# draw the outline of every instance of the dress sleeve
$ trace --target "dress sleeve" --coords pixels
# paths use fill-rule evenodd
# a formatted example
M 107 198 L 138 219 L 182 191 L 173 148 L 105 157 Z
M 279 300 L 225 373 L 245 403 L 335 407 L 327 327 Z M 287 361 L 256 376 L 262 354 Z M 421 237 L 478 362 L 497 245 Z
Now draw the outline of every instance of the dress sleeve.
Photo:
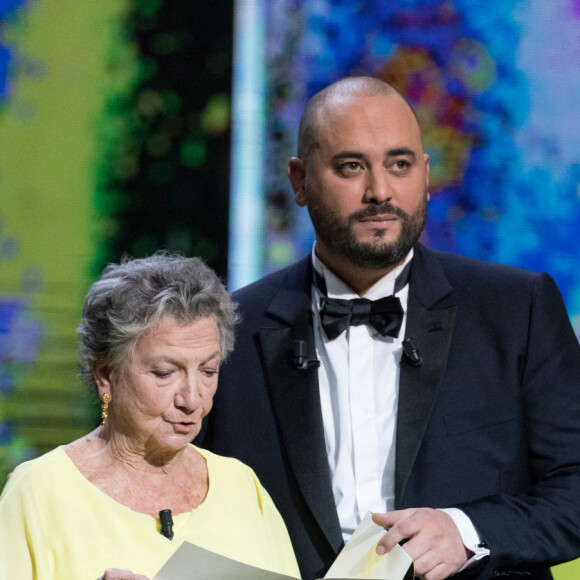
M 0 559 L 0 578 L 17 578 L 21 580 L 48 580 L 52 578 L 47 555 L 47 551 L 44 546 L 44 540 L 48 536 L 42 525 L 42 509 L 37 503 L 37 496 L 35 492 L 31 471 L 25 464 L 16 468 L 6 485 L 0 498 L 0 543 L 3 555 Z

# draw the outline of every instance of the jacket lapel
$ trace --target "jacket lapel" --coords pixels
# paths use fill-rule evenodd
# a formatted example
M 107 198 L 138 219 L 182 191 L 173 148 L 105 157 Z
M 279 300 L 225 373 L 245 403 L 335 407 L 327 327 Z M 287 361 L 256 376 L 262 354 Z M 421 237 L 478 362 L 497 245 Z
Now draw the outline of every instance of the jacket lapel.
M 272 403 L 288 458 L 299 488 L 308 506 L 334 551 L 338 551 L 343 543 L 340 526 L 334 501 L 327 458 L 320 404 L 317 367 L 313 366 L 306 370 L 296 368 L 293 361 L 295 340 L 305 341 L 309 360 L 316 358 L 312 320 L 310 289 L 309 283 L 302 293 L 292 289 L 280 289 L 276 297 L 269 307 L 268 312 L 271 317 L 281 320 L 284 324 L 260 330 L 259 336 L 266 376 Z M 311 272 L 307 278 L 311 281 Z
M 449 298 L 452 289 L 436 259 L 430 253 L 419 246 L 416 249 L 411 273 L 407 323 L 405 338 L 411 338 L 423 356 L 424 362 L 419 368 L 402 364 L 400 371 L 398 412 L 397 419 L 395 485 L 395 501 L 397 509 L 403 506 L 406 486 L 429 420 L 442 374 L 445 368 L 451 340 L 456 311 L 456 307 Z
M 299 264 L 289 285 L 280 288 L 268 309 L 268 316 L 278 324 L 260 330 L 259 337 L 270 394 L 283 442 L 299 488 L 307 504 L 333 549 L 338 552 L 343 543 L 330 480 L 320 406 L 317 367 L 303 371 L 293 367 L 294 341 L 305 340 L 309 350 L 309 358 L 315 358 L 315 353 L 311 307 L 311 271 L 304 269 L 310 258 Z M 406 338 L 412 338 L 424 357 L 421 367 L 401 366 L 399 389 L 395 485 L 396 508 L 403 505 L 405 489 L 429 419 L 440 380 L 446 364 L 456 311 L 451 296 L 451 288 L 436 258 L 430 251 L 417 245 L 411 273 Z

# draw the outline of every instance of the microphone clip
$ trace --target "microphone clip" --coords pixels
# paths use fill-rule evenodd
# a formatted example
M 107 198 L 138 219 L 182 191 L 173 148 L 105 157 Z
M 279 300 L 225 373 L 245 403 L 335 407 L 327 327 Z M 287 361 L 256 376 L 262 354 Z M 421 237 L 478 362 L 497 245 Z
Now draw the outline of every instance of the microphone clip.
M 307 354 L 307 342 L 302 340 L 294 340 L 294 349 L 293 364 L 296 369 L 300 370 L 305 371 L 311 368 L 320 366 L 320 362 L 317 358 L 310 359 Z
M 407 338 L 402 342 L 402 346 L 403 352 L 401 359 L 401 363 L 407 364 L 412 367 L 419 367 L 423 364 L 424 360 L 422 355 L 418 349 L 415 345 L 412 338 Z
M 170 540 L 172 540 L 174 536 L 172 515 L 170 509 L 164 509 L 159 512 L 159 516 L 161 525 L 161 534 Z

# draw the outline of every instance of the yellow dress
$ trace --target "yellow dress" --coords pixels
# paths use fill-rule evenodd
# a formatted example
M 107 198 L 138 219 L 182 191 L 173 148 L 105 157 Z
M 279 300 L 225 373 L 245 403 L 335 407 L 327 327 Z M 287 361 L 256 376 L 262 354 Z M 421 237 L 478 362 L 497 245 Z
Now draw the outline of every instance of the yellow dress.
M 102 575 L 107 568 L 127 569 L 152 578 L 184 540 L 244 563 L 299 578 L 299 572 L 286 528 L 271 499 L 251 469 L 235 459 L 227 458 L 196 448 L 206 459 L 209 477 L 209 489 L 204 503 L 190 512 L 173 516 L 175 537 L 171 541 L 160 534 L 158 519 L 136 512 L 112 499 L 92 484 L 79 472 L 61 446 L 39 458 L 22 464 L 15 469 L 0 498 L 0 578 L 24 580 L 94 580 Z

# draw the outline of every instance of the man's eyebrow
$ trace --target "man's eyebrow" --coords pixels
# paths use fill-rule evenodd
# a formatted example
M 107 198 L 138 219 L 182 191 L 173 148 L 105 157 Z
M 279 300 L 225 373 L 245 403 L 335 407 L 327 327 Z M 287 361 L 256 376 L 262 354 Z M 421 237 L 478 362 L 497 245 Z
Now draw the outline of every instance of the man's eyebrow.
M 394 148 L 387 151 L 386 156 L 387 157 L 407 156 L 412 158 L 413 160 L 417 157 L 415 153 L 412 149 L 405 147 L 397 147 L 399 148 Z
M 347 158 L 364 159 L 368 156 L 358 151 L 342 151 L 332 156 L 333 161 L 338 161 Z
M 340 161 L 344 159 L 367 159 L 367 155 L 358 151 L 353 151 L 345 150 L 333 155 L 332 160 L 335 161 Z M 385 157 L 395 157 L 404 156 L 411 157 L 413 161 L 416 159 L 416 155 L 414 151 L 407 147 L 398 147 L 389 150 L 386 152 Z

